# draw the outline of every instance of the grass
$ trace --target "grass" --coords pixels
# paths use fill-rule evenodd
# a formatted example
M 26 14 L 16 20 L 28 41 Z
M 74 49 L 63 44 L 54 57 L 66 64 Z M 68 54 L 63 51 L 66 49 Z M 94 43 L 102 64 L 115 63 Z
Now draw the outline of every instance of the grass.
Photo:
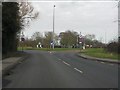
M 116 53 L 111 53 L 106 51 L 102 48 L 87 48 L 89 49 L 82 50 L 81 53 L 82 53 L 89 56 L 100 58 L 104 58 L 111 59 L 118 60 L 118 59 L 120 56 L 120 55 L 119 55 Z
M 51 48 L 37 48 L 27 47 L 23 47 L 23 50 L 35 50 L 48 51 L 66 51 L 77 50 L 81 50 L 77 48 L 54 48 L 54 50 Z M 22 50 L 22 48 L 20 47 L 18 47 L 18 50 Z

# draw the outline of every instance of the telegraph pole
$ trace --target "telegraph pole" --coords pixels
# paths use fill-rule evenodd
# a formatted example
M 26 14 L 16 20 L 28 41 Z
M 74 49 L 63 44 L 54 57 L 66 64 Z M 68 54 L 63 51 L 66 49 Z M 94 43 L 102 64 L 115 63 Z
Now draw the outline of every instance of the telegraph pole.
M 52 46 L 53 46 L 52 48 L 54 49 L 54 28 L 55 18 L 55 4 L 53 7 L 53 31 L 52 38 L 53 42 Z
M 23 31 L 21 36 L 22 48 L 22 53 L 23 51 L 23 43 L 25 39 L 24 40 L 24 36 Z

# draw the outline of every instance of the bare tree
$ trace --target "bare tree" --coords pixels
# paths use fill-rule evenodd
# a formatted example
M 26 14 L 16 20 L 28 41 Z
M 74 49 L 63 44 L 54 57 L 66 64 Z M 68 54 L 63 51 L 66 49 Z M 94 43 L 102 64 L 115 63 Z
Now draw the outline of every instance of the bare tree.
M 40 42 L 42 45 L 43 43 L 43 37 L 41 33 L 39 32 L 35 32 L 31 37 L 31 38 L 34 42 L 34 46 L 35 46 Z
M 19 14 L 22 25 L 22 26 L 29 25 L 29 23 L 30 21 L 35 19 L 39 16 L 39 12 L 36 12 L 34 8 L 30 2 L 19 2 Z
M 93 34 L 89 34 L 85 35 L 85 38 L 91 40 L 91 41 L 95 39 L 95 35 Z

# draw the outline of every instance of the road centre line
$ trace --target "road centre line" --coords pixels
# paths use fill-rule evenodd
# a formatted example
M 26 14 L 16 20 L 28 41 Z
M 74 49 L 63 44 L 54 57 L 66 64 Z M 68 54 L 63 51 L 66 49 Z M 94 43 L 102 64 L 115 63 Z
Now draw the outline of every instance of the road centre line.
M 74 68 L 75 70 L 81 73 L 82 73 L 84 72 L 76 68 Z
M 60 59 L 58 58 L 58 60 L 62 60 Z
M 105 62 L 100 62 L 103 64 L 105 64 Z
M 71 65 L 67 63 L 68 62 L 62 61 L 63 63 L 69 66 Z
M 108 64 L 112 66 L 115 64 Z

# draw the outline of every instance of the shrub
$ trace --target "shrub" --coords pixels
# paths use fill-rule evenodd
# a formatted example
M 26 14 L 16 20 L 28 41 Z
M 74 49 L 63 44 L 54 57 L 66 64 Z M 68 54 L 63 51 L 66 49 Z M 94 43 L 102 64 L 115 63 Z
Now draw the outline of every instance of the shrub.
M 112 42 L 108 44 L 105 49 L 106 51 L 116 53 L 120 53 L 120 42 Z

